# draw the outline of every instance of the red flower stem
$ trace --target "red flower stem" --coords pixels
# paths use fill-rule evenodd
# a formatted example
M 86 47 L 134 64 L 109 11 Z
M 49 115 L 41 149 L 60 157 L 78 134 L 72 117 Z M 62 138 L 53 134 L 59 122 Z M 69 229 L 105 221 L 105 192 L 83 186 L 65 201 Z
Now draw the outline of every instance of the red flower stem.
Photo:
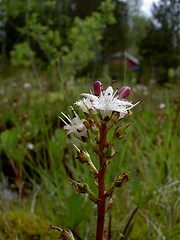
M 97 206 L 98 210 L 97 217 L 96 239 L 97 240 L 103 240 L 104 238 L 104 224 L 105 220 L 106 202 L 106 197 L 105 193 L 106 191 L 105 182 L 106 164 L 103 154 L 104 147 L 106 143 L 107 128 L 105 124 L 102 124 L 100 128 L 100 133 L 99 152 L 99 161 L 100 167 L 99 165 L 98 180 L 98 199 Z

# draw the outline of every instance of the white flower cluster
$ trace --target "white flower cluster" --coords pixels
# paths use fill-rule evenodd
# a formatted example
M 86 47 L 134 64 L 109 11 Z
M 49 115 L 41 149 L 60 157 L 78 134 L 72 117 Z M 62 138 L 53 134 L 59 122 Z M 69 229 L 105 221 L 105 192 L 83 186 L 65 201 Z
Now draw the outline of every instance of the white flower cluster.
M 100 96 L 96 96 L 92 94 L 87 94 L 85 93 L 81 94 L 84 98 L 83 100 L 79 100 L 76 104 L 77 105 L 83 110 L 81 111 L 88 113 L 90 109 L 91 110 L 100 110 L 100 114 L 102 119 L 104 119 L 108 117 L 110 119 L 114 111 L 119 113 L 119 119 L 123 118 L 127 113 L 128 115 L 128 110 L 129 110 L 135 106 L 137 104 L 133 104 L 124 99 L 119 99 L 118 96 L 118 90 L 115 91 L 115 93 L 113 89 L 110 85 L 105 91 L 101 91 L 100 94 Z
M 137 105 L 139 103 L 138 101 L 135 105 L 123 98 L 119 99 L 119 93 L 121 89 L 118 91 L 119 90 L 114 91 L 112 87 L 110 86 L 105 90 L 99 89 L 102 87 L 102 83 L 99 87 L 98 91 L 99 95 L 91 93 L 90 94 L 86 93 L 84 93 L 80 95 L 84 97 L 83 99 L 76 102 L 75 104 L 80 107 L 81 110 L 90 118 L 91 118 L 91 114 L 100 114 L 102 121 L 109 121 L 114 113 L 118 116 L 117 120 L 124 118 L 124 116 L 128 114 L 130 109 Z M 85 137 L 86 138 L 88 134 L 88 131 L 84 123 L 85 121 L 84 119 L 80 119 L 77 113 L 73 110 L 75 117 L 71 120 L 70 116 L 66 116 L 63 112 L 62 114 L 65 118 L 68 121 L 66 121 L 61 118 L 61 119 L 65 124 L 64 128 L 67 132 L 67 135 L 74 134 L 74 136 L 81 139 Z M 128 92 L 130 93 L 130 88 L 127 87 Z M 123 92 L 126 92 L 126 88 L 125 91 L 123 88 Z M 121 92 L 121 98 L 122 96 L 122 90 Z

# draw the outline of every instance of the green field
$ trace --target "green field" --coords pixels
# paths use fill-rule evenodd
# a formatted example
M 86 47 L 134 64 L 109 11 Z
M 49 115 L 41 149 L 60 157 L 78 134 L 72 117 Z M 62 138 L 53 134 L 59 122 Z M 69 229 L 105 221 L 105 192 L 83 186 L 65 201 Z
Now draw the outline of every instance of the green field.
M 77 180 L 85 181 L 96 191 L 92 176 L 87 167 L 80 164 L 76 158 L 76 153 L 71 141 L 67 139 L 62 127 L 62 123 L 58 117 L 61 111 L 70 114 L 70 105 L 80 99 L 80 92 L 88 92 L 92 82 L 77 83 L 70 81 L 63 85 L 55 81 L 42 80 L 38 82 L 29 79 L 26 75 L 19 78 L 15 77 L 1 79 L 0 94 L 0 134 L 0 192 L 0 239 L 22 239 L 26 240 L 45 239 L 58 239 L 58 233 L 49 228 L 50 224 L 57 226 L 71 229 L 77 239 L 94 239 L 96 223 L 96 209 L 86 195 L 76 194 L 68 180 L 70 176 Z M 146 87 L 127 83 L 132 89 L 129 99 L 134 102 L 142 100 L 141 104 L 132 110 L 133 114 L 131 118 L 125 118 L 123 122 L 133 122 L 126 132 L 126 137 L 117 143 L 118 153 L 109 165 L 106 180 L 107 187 L 114 177 L 125 172 L 130 174 L 130 180 L 126 186 L 114 191 L 112 209 L 107 216 L 106 226 L 111 222 L 112 240 L 121 239 L 123 231 L 128 226 L 124 239 L 138 240 L 143 239 L 180 239 L 180 161 L 179 120 L 180 98 L 177 85 L 159 86 L 155 84 Z M 123 84 L 117 82 L 114 87 L 119 87 Z M 107 80 L 104 85 L 109 86 Z M 132 220 L 128 221 L 133 216 Z

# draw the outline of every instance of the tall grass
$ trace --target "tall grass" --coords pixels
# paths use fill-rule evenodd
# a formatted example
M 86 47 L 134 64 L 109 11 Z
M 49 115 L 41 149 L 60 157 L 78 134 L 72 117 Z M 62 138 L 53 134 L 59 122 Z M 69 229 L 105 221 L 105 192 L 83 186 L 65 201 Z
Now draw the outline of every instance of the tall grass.
M 17 159 L 12 154 L 8 155 L 9 149 L 13 147 L 21 150 L 24 156 L 21 162 L 22 170 L 21 179 L 24 183 L 21 198 L 13 203 L 16 210 L 20 207 L 31 216 L 36 215 L 48 220 L 52 224 L 72 229 L 77 239 L 93 239 L 93 234 L 95 227 L 95 212 L 96 212 L 86 195 L 77 195 L 73 190 L 68 180 L 69 177 L 88 182 L 92 189 L 96 189 L 93 179 L 86 166 L 81 166 L 75 158 L 75 151 L 71 142 L 66 140 L 58 115 L 58 110 L 68 112 L 69 106 L 79 99 L 79 94 L 88 90 L 89 84 L 76 85 L 72 83 L 62 89 L 48 88 L 42 89 L 33 82 L 29 88 L 23 88 L 23 82 L 12 85 L 12 78 L 6 83 L 1 86 L 2 92 L 0 98 L 1 111 L 0 116 L 0 126 L 1 132 L 0 151 L 2 175 L 7 177 L 12 186 L 18 189 L 17 180 L 10 164 L 10 160 L 14 162 L 15 166 L 19 167 Z M 178 92 L 176 87 L 168 88 L 155 86 L 148 87 L 149 95 L 143 95 L 143 90 L 136 91 L 132 96 L 132 101 L 143 100 L 140 106 L 133 110 L 133 117 L 125 120 L 121 123 L 132 122 L 124 139 L 117 142 L 118 153 L 109 166 L 106 180 L 107 186 L 115 176 L 124 172 L 130 172 L 130 180 L 128 185 L 113 194 L 113 203 L 108 222 L 112 235 L 112 239 L 121 239 L 124 232 L 124 239 L 179 239 L 180 235 L 179 227 L 180 223 L 180 180 L 179 151 L 180 147 L 179 134 L 179 107 Z M 8 130 L 12 134 L 16 129 L 18 142 L 3 145 L 3 134 Z M 0 202 L 6 213 L 12 208 L 5 205 L 5 199 L 1 195 Z M 26 239 L 26 235 L 19 229 L 14 234 L 18 235 L 20 239 Z M 6 222 L 1 220 L 0 229 L 8 228 Z M 165 103 L 164 108 L 159 107 L 161 103 Z M 30 142 L 34 148 L 28 148 Z M 12 224 L 9 219 L 8 226 Z

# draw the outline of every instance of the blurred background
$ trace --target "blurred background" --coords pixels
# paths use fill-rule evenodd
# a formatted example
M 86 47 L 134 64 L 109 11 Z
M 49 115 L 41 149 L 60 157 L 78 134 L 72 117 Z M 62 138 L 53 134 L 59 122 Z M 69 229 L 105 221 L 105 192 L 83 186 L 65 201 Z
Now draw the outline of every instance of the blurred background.
M 90 1 L 73 1 L 69 0 L 65 1 L 4 1 L 0 2 L 0 17 L 1 69 L 1 73 L 10 73 L 10 70 L 17 74 L 24 70 L 32 72 L 34 78 L 40 78 L 42 72 L 50 73 L 55 72 L 58 78 L 65 81 L 71 77 L 78 78 L 88 77 L 92 79 L 101 77 L 102 73 L 106 69 L 110 75 L 122 80 L 126 71 L 127 71 L 126 79 L 134 79 L 138 81 L 148 82 L 150 78 L 154 78 L 158 81 L 162 83 L 172 80 L 179 79 L 179 47 L 180 43 L 179 36 L 179 1 L 156 1 L 153 5 L 153 1 L 132 0 L 130 1 Z
M 30 0 L 0 0 L 0 212 L 0 239 L 57 239 L 59 235 L 49 228 L 49 224 L 70 228 L 73 232 L 77 239 L 93 239 L 92 233 L 95 232 L 96 210 L 85 194 L 82 196 L 76 195 L 68 181 L 69 177 L 89 183 L 92 189 L 96 191 L 93 179 L 86 166 L 80 166 L 76 158 L 76 153 L 72 146 L 71 141 L 67 140 L 62 128 L 63 124 L 58 118 L 59 112 L 70 113 L 70 106 L 79 99 L 80 92 L 89 92 L 95 80 L 100 80 L 106 88 L 115 80 L 115 89 L 128 84 L 132 90 L 129 100 L 135 102 L 142 99 L 142 104 L 133 109 L 133 117 L 123 121 L 132 121 L 133 125 L 127 130 L 127 137 L 119 142 L 117 148 L 119 153 L 110 165 L 107 177 L 107 186 L 111 183 L 113 178 L 124 172 L 130 172 L 131 179 L 127 186 L 122 189 L 115 191 L 113 207 L 108 217 L 112 220 L 110 239 L 116 240 L 121 238 L 129 219 L 134 216 L 123 239 L 171 239 L 175 240 L 180 238 L 180 172 L 179 155 L 180 143 L 179 139 L 180 83 L 180 2 L 176 0 L 90 0 L 46 0 L 42 1 Z M 134 215 L 134 209 L 138 209 Z

